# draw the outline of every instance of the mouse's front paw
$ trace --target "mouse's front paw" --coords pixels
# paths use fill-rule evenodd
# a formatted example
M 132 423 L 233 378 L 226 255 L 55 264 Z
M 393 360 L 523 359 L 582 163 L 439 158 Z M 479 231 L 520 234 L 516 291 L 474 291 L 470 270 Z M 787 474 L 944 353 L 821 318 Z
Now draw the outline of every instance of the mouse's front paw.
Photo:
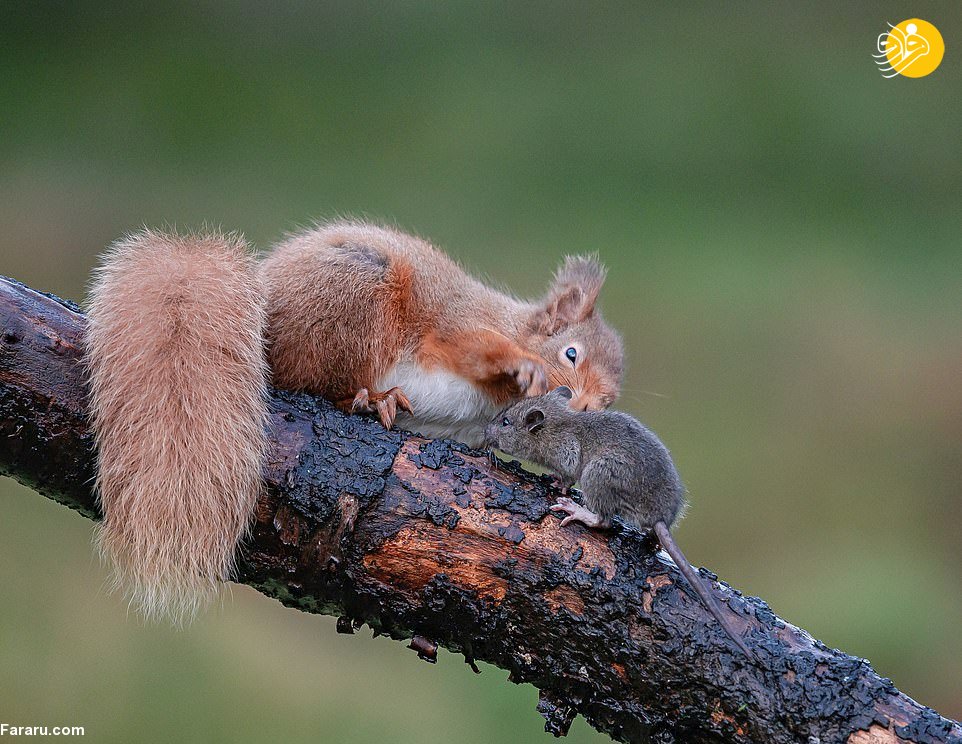
M 560 491 L 563 496 L 568 496 L 573 487 L 573 483 L 571 480 L 555 474 L 549 474 L 548 477 L 550 480 L 552 487 Z

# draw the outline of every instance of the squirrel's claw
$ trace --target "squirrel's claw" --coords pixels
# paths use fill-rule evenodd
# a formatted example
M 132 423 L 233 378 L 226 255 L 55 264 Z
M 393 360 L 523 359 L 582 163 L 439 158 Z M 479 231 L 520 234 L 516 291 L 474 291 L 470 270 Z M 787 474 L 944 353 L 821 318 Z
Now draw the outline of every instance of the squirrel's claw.
M 350 403 L 348 410 L 351 413 L 355 413 L 370 412 L 369 395 L 367 388 L 360 388 Z
M 351 413 L 375 413 L 385 429 L 391 429 L 396 418 L 398 409 L 413 414 L 413 408 L 409 400 L 397 386 L 385 392 L 370 393 L 367 388 L 360 388 L 346 409 Z
M 543 366 L 539 363 L 529 359 L 521 359 L 512 374 L 522 395 L 529 397 L 534 397 L 546 394 L 548 387 L 546 374 Z
M 385 429 L 391 429 L 397 414 L 397 407 L 396 400 L 391 396 L 387 396 L 375 402 L 378 417 Z
M 412 405 L 409 400 L 399 387 L 393 387 L 385 394 L 394 396 L 398 408 L 410 414 L 414 413 Z

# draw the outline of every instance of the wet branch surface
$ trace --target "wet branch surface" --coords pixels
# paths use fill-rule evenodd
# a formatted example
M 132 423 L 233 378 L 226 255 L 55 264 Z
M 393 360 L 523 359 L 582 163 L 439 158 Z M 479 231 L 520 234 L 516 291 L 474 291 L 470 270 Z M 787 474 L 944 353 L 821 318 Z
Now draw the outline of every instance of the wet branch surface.
M 626 530 L 602 535 L 577 527 L 562 529 L 548 508 L 557 495 L 548 480 L 504 463 L 494 469 L 486 457 L 452 442 L 427 440 L 402 432 L 387 432 L 371 420 L 343 415 L 310 396 L 276 392 L 271 400 L 271 454 L 265 470 L 266 492 L 258 504 L 252 536 L 243 549 L 239 580 L 298 610 L 338 616 L 337 630 L 351 633 L 365 623 L 376 633 L 407 640 L 420 657 L 433 662 L 439 646 L 510 671 L 511 681 L 532 683 L 542 691 L 538 708 L 552 733 L 564 734 L 576 713 L 618 741 L 807 743 L 962 742 L 962 727 L 903 695 L 864 661 L 831 649 L 774 615 L 762 600 L 743 596 L 706 572 L 718 601 L 760 660 L 749 663 L 712 621 L 675 567 L 646 537 Z M 84 386 L 79 360 L 84 317 L 75 305 L 28 288 L 12 280 L 0 279 L 0 471 L 92 519 L 99 514 L 90 486 L 93 474 L 92 438 L 84 418 Z

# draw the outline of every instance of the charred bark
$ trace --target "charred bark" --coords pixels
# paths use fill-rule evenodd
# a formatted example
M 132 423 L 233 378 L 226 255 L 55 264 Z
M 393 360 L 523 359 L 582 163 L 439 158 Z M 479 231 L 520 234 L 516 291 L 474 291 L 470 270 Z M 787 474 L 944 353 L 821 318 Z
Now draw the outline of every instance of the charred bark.
M 811 743 L 962 742 L 962 727 L 903 695 L 866 662 L 827 647 L 778 617 L 760 599 L 742 596 L 705 570 L 719 604 L 760 660 L 749 663 L 711 619 L 675 567 L 646 537 L 623 529 L 606 536 L 577 527 L 562 529 L 548 508 L 556 495 L 549 481 L 508 463 L 494 469 L 484 455 L 452 442 L 426 440 L 404 432 L 386 431 L 370 420 L 342 415 L 327 403 L 303 394 L 274 393 L 270 426 L 272 452 L 265 469 L 266 493 L 258 504 L 252 536 L 243 548 L 238 579 L 299 610 L 339 616 L 338 631 L 351 632 L 366 623 L 377 634 L 408 640 L 422 658 L 434 661 L 438 644 L 463 655 L 470 665 L 479 659 L 510 671 L 513 682 L 533 682 L 542 692 L 539 707 L 550 732 L 563 736 L 576 713 L 618 741 Z M 84 318 L 77 306 L 5 279 L 0 284 L 0 471 L 95 520 L 99 511 L 90 486 L 93 473 L 93 441 L 84 418 L 84 385 L 79 360 Z

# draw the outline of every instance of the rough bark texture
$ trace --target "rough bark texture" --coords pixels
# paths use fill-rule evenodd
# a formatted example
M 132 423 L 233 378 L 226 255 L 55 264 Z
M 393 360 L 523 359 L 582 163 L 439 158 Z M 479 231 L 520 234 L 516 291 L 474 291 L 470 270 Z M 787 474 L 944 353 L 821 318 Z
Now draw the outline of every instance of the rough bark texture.
M 547 480 L 506 464 L 494 469 L 484 455 L 448 441 L 429 441 L 406 433 L 386 431 L 370 420 L 342 415 L 324 401 L 280 391 L 273 396 L 270 435 L 274 447 L 264 474 L 269 489 L 258 505 L 252 537 L 244 547 L 239 580 L 299 610 L 339 616 L 338 631 L 352 632 L 366 622 L 376 633 L 407 640 L 423 659 L 435 660 L 437 645 L 509 670 L 514 682 L 531 682 L 543 692 L 539 708 L 551 733 L 564 734 L 576 712 L 618 741 L 814 743 L 962 742 L 962 727 L 907 698 L 863 661 L 829 648 L 779 618 L 759 599 L 742 596 L 707 572 L 719 603 L 761 660 L 750 664 L 711 620 L 671 561 L 653 552 L 649 538 L 626 531 L 603 535 L 577 527 L 562 529 L 548 508 L 556 496 Z M 84 319 L 76 305 L 34 291 L 9 279 L 0 282 L 0 471 L 95 520 L 99 512 L 90 488 L 93 471 L 92 440 L 84 418 L 83 375 L 78 363 Z

